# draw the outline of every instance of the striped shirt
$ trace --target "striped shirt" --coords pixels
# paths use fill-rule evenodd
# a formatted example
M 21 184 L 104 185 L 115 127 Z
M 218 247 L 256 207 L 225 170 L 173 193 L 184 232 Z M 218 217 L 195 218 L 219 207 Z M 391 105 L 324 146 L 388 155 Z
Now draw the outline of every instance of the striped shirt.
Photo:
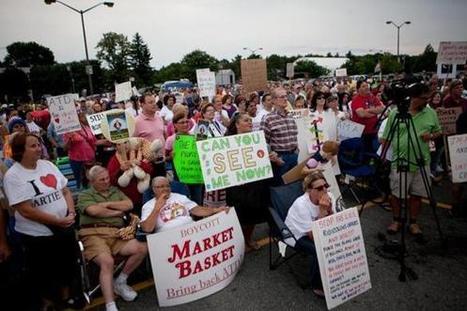
M 264 116 L 261 122 L 260 129 L 264 131 L 266 141 L 269 145 L 272 151 L 281 152 L 292 152 L 296 150 L 298 146 L 297 135 L 298 137 L 298 132 L 296 124 L 293 118 L 285 113 L 279 113 L 277 110 L 271 113 Z

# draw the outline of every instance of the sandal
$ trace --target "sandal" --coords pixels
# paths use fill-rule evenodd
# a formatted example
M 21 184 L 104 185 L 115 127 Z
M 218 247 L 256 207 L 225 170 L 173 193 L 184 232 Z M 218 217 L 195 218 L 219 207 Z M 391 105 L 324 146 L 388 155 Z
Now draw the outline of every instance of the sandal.
M 312 290 L 313 292 L 318 298 L 323 299 L 325 298 L 325 294 L 323 290 L 321 289 L 314 289 Z
M 409 232 L 413 235 L 418 236 L 422 235 L 422 231 L 419 226 L 418 224 L 414 223 L 412 224 L 410 224 L 409 228 Z
M 387 233 L 390 234 L 395 234 L 399 231 L 401 227 L 401 223 L 396 221 L 392 222 L 387 228 Z

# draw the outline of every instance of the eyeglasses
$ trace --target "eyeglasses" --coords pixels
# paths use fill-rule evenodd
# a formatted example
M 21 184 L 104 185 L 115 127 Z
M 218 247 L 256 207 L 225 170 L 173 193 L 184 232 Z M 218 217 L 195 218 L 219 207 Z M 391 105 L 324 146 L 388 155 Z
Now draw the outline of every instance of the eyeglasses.
M 155 186 L 153 187 L 157 189 L 170 188 L 170 185 L 161 185 L 159 186 Z
M 187 124 L 190 122 L 187 120 L 183 121 L 179 121 L 175 123 L 177 124 Z
M 327 183 L 322 185 L 317 187 L 311 188 L 312 189 L 319 191 L 323 191 L 329 188 L 329 186 Z
M 215 112 L 215 109 L 206 109 L 205 111 L 206 113 L 209 112 Z
M 324 97 L 320 96 L 321 97 L 317 97 L 317 100 L 321 100 L 326 99 Z

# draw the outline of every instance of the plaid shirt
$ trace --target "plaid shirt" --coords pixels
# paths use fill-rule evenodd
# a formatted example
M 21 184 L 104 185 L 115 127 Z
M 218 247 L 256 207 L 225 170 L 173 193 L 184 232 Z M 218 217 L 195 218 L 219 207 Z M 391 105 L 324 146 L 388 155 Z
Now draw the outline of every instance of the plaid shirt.
M 280 113 L 276 111 L 264 116 L 261 122 L 260 129 L 264 131 L 266 141 L 269 145 L 272 151 L 281 152 L 292 152 L 296 150 L 298 146 L 298 139 L 297 141 L 298 132 L 296 124 L 293 118 L 285 113 Z

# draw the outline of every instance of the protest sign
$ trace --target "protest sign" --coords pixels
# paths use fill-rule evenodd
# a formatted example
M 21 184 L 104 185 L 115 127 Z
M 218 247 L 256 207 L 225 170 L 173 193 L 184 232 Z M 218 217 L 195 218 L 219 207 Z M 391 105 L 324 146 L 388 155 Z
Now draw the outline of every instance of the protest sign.
M 121 101 L 125 101 L 130 99 L 133 94 L 132 91 L 131 82 L 129 81 L 126 82 L 118 84 L 115 84 L 115 102 L 117 103 Z
M 440 42 L 437 57 L 436 64 L 466 64 L 467 60 L 467 41 L 458 41 L 456 42 Z
M 371 284 L 364 242 L 357 209 L 351 208 L 315 221 L 312 225 L 313 236 L 320 268 L 320 272 L 328 309 L 333 308 L 363 293 L 371 288 Z
M 448 136 L 448 143 L 449 151 L 452 173 L 452 183 L 460 183 L 467 182 L 467 134 L 463 134 L 461 135 Z
M 351 138 L 357 138 L 361 137 L 365 126 L 359 123 L 349 120 L 344 120 L 337 123 L 337 127 L 338 139 L 340 141 Z
M 207 97 L 211 99 L 215 96 L 216 92 L 216 80 L 215 73 L 210 71 L 209 69 L 197 69 L 196 72 L 197 82 L 200 96 L 203 97 Z
M 243 90 L 247 93 L 262 90 L 266 90 L 267 86 L 267 69 L 266 60 L 262 59 L 250 59 L 246 60 L 241 60 L 241 73 L 243 86 Z
M 203 178 L 198 154 L 196 146 L 196 137 L 192 135 L 177 135 L 174 142 L 173 151 L 173 160 L 176 172 L 178 177 L 181 182 L 188 184 L 203 184 Z
M 208 192 L 268 178 L 273 177 L 269 155 L 263 131 L 254 132 L 223 137 L 212 138 L 197 142 L 197 147 L 201 165 L 205 185 Z
M 242 264 L 244 251 L 244 237 L 235 211 L 232 207 L 228 213 L 219 213 L 199 221 L 166 231 L 150 235 L 147 238 L 149 253 L 160 307 L 172 306 L 189 302 L 205 297 L 221 290 L 231 283 Z
M 133 117 L 130 112 L 120 109 L 113 109 L 104 113 L 104 117 L 101 121 L 101 130 L 104 137 L 108 140 L 114 143 L 122 143 L 128 140 L 133 134 L 135 125 Z
M 295 119 L 303 117 L 307 117 L 309 114 L 310 110 L 308 109 L 293 109 L 295 110 L 291 110 L 288 112 L 289 116 L 290 116 Z
M 294 76 L 294 63 L 287 63 L 286 66 L 286 76 L 287 78 L 292 79 Z
M 335 76 L 338 77 L 346 77 L 347 75 L 347 69 L 345 68 L 341 68 L 343 69 L 336 69 L 335 72 Z
M 456 134 L 456 122 L 459 116 L 462 112 L 462 107 L 454 107 L 452 108 L 440 108 L 436 109 L 436 110 L 438 117 L 443 133 L 443 134 L 448 135 Z
M 78 94 L 65 94 L 63 95 L 55 96 L 47 98 L 47 103 L 50 115 L 55 127 L 55 130 L 58 135 L 64 134 L 70 132 L 78 131 L 81 129 L 81 125 L 79 121 L 75 103 L 78 99 Z
M 98 113 L 90 115 L 86 115 L 87 120 L 92 131 L 94 135 L 97 135 L 102 133 L 101 126 L 101 122 L 104 117 L 105 113 L 103 112 L 99 113 Z
M 299 153 L 298 158 L 298 164 L 306 159 L 318 149 L 314 132 L 310 131 L 310 127 L 311 117 L 305 117 L 303 118 L 298 118 L 294 120 L 296 124 L 298 133 L 297 137 Z M 309 150 L 309 144 L 314 151 L 310 153 Z

